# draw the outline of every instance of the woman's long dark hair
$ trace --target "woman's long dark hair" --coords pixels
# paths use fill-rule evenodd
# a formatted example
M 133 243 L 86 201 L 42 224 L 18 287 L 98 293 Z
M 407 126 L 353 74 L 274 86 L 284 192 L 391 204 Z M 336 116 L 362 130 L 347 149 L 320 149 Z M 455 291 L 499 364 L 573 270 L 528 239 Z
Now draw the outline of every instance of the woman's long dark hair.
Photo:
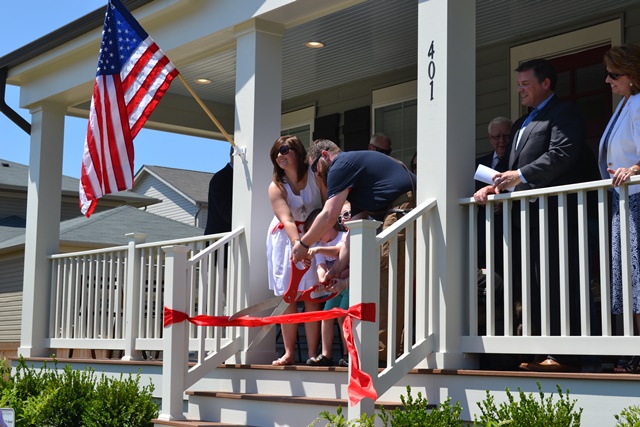
M 282 184 L 285 180 L 285 171 L 277 164 L 276 160 L 281 146 L 286 145 L 293 151 L 296 153 L 297 169 L 296 169 L 298 181 L 303 178 L 308 170 L 309 165 L 308 163 L 306 150 L 297 136 L 291 135 L 285 135 L 277 139 L 270 150 L 270 156 L 273 166 L 273 170 L 272 181 L 277 185 L 282 188 Z

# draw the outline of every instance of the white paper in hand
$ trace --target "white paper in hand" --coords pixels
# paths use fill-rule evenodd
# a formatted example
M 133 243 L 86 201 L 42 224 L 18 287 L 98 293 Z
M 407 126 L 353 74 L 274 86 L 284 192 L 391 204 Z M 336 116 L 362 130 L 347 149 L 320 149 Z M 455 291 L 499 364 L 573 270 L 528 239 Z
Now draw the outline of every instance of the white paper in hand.
M 485 183 L 490 185 L 494 185 L 493 177 L 499 173 L 499 172 L 482 164 L 479 164 L 474 176 L 474 179 Z
M 474 176 L 474 179 L 488 184 L 490 185 L 494 185 L 493 179 L 496 175 L 500 173 L 500 172 L 486 166 L 482 164 L 479 164 Z M 510 192 L 513 191 L 515 187 L 512 187 L 505 189 Z

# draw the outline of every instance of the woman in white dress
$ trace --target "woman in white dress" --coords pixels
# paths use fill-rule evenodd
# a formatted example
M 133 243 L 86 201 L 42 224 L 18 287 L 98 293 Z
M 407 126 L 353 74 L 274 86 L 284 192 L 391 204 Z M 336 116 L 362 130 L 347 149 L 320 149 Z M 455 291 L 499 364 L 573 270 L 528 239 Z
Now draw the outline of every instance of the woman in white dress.
M 269 286 L 276 296 L 284 295 L 288 288 L 291 271 L 290 255 L 292 246 L 303 235 L 302 226 L 308 214 L 314 210 L 322 207 L 326 191 L 322 182 L 309 168 L 306 151 L 299 139 L 295 136 L 286 135 L 277 139 L 271 148 L 270 157 L 274 167 L 272 181 L 269 186 L 268 192 L 273 211 L 275 215 L 268 229 L 267 242 L 267 254 Z M 282 332 L 285 354 L 272 362 L 273 365 L 291 365 L 295 363 L 294 355 L 298 324 L 282 324 Z M 307 322 L 305 326 L 308 348 L 308 358 L 316 358 L 320 329 L 320 322 Z M 315 266 L 312 265 L 300 282 L 298 290 L 302 291 L 310 288 L 316 283 Z M 305 302 L 305 311 L 321 310 L 321 304 L 317 303 Z M 284 314 L 297 313 L 297 303 L 291 303 Z

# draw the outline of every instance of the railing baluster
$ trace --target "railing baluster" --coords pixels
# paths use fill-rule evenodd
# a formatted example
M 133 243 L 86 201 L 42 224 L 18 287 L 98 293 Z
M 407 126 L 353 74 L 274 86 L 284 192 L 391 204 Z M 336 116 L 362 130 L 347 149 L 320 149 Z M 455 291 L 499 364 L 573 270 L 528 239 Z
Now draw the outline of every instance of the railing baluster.
M 503 268 L 502 274 L 503 276 L 503 300 L 504 326 L 505 336 L 511 336 L 515 334 L 514 327 L 514 296 L 513 273 L 512 262 L 516 262 L 513 256 L 511 231 L 512 227 L 511 211 L 512 205 L 511 200 L 502 202 L 502 213 L 503 225 L 502 236 L 503 258 L 502 262 Z
M 402 353 L 409 353 L 413 345 L 414 315 L 415 310 L 414 305 L 415 299 L 414 295 L 415 273 L 415 223 L 413 222 L 406 227 L 405 242 L 406 251 L 405 254 L 405 282 L 401 285 L 405 287 L 404 309 L 404 347 L 401 349 Z
M 105 338 L 109 336 L 107 331 L 108 299 L 109 277 L 109 265 L 108 260 L 109 254 L 105 254 L 102 259 L 101 266 L 101 275 L 100 273 L 101 280 L 100 305 L 100 309 L 99 338 Z
M 612 336 L 610 296 L 610 277 L 609 256 L 610 252 L 609 235 L 609 227 L 608 190 L 605 188 L 598 188 L 598 219 L 599 253 L 600 261 L 599 265 L 600 275 L 600 302 L 601 312 L 602 332 L 603 336 Z
M 527 199 L 520 201 L 520 234 L 521 256 L 520 262 L 521 270 L 521 297 L 523 336 L 532 336 L 532 307 L 531 303 L 532 299 L 532 293 L 530 281 L 530 255 L 529 240 L 530 236 L 529 219 L 529 203 Z M 544 200 L 541 199 L 539 203 L 544 207 Z M 542 258 L 540 262 L 545 262 Z M 540 229 L 544 229 L 542 226 Z
M 532 315 L 535 309 L 541 311 L 535 317 L 540 319 L 540 336 L 551 336 L 550 299 L 550 278 L 549 269 L 550 265 L 549 260 L 549 210 L 551 206 L 550 200 L 547 196 L 539 197 L 539 242 L 538 253 L 530 256 L 537 256 L 539 261 L 540 289 L 535 291 L 539 293 L 540 306 L 531 308 Z M 529 287 L 532 286 L 531 279 L 532 269 L 530 268 L 528 272 L 529 273 L 527 278 Z M 530 218 L 527 218 L 527 223 L 525 226 L 528 230 Z M 528 204 L 528 199 L 522 202 Z M 553 215 L 557 215 L 557 210 Z
M 469 233 L 469 257 L 470 267 L 468 273 L 469 315 L 469 332 L 470 336 L 478 336 L 479 311 L 478 304 L 477 269 L 477 257 L 478 243 L 476 226 L 477 222 L 476 218 L 478 209 L 475 205 L 471 205 L 469 209 L 468 221 Z
M 485 266 L 486 277 L 485 278 L 485 313 L 486 334 L 489 336 L 495 336 L 495 324 L 496 320 L 495 305 L 496 300 L 495 289 L 495 275 L 494 252 L 494 208 L 495 204 L 492 202 L 485 207 L 485 257 L 486 261 Z
M 58 303 L 58 295 L 60 284 L 62 280 L 60 272 L 60 268 L 61 260 L 55 259 L 52 263 L 52 269 L 51 274 L 53 287 L 52 289 L 50 307 L 51 319 L 49 332 L 51 337 L 58 337 L 59 320 L 59 311 L 60 307 Z
M 588 203 L 588 197 L 586 191 L 581 191 L 577 193 L 578 213 L 578 245 L 579 267 L 580 299 L 580 330 L 582 336 L 591 336 L 591 321 L 590 274 L 590 262 L 589 255 L 591 251 L 589 244 Z
M 396 326 L 398 319 L 397 305 L 398 297 L 398 284 L 397 280 L 398 268 L 398 240 L 396 235 L 388 241 L 388 268 L 387 311 L 387 332 L 386 336 L 387 344 L 387 366 L 394 366 L 397 352 L 395 336 Z
M 621 258 L 622 280 L 623 310 L 623 323 L 625 336 L 634 336 L 634 324 L 633 303 L 631 287 L 631 256 L 630 251 L 629 224 L 630 217 L 629 196 L 628 186 L 623 185 L 619 187 L 619 196 L 620 248 Z
M 556 285 L 559 291 L 560 313 L 560 336 L 570 336 L 570 321 L 569 316 L 570 310 L 569 285 L 570 287 L 569 275 L 568 235 L 568 209 L 566 192 L 557 196 L 558 200 L 557 225 L 558 241 L 559 246 L 558 251 L 559 258 L 558 263 L 559 269 L 558 282 Z M 559 296 L 550 294 L 549 298 L 556 298 Z M 551 234 L 557 230 L 549 230 Z M 555 286 L 552 290 L 556 291 Z
M 163 300 L 163 267 L 165 264 L 165 255 L 163 251 L 159 250 L 157 252 L 155 276 L 155 283 L 153 295 L 153 338 L 160 338 L 162 335 L 162 331 L 163 327 L 162 322 L 163 317 L 162 312 L 163 308 L 162 304 Z

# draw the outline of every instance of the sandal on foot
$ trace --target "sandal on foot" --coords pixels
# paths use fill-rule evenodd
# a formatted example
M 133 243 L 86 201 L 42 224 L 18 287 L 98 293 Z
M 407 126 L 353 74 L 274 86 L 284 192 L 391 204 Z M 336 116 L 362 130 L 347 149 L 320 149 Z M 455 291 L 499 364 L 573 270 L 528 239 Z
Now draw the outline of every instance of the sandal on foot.
M 282 356 L 272 362 L 272 365 L 277 366 L 282 366 L 293 365 L 295 362 L 293 360 L 287 359 L 283 356 Z
M 314 366 L 333 366 L 334 364 L 333 360 L 321 354 L 315 358 L 311 358 L 307 360 L 307 365 Z
M 339 360 L 338 365 L 342 367 L 348 367 L 349 365 L 349 356 L 350 355 L 346 354 Z

